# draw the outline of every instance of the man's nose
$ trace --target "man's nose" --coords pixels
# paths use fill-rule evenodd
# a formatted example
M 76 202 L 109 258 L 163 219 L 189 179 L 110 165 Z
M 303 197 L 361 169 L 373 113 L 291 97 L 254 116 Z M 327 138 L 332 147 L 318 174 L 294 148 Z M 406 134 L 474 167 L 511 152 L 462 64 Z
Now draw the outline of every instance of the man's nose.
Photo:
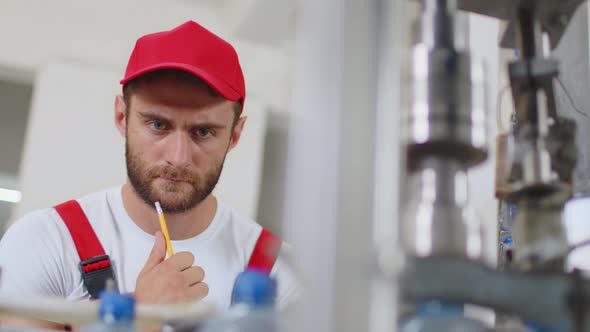
M 170 137 L 170 141 L 168 147 L 168 155 L 167 159 L 168 163 L 175 167 L 182 168 L 186 167 L 190 164 L 191 156 L 190 150 L 191 148 L 191 143 L 190 139 L 185 133 L 180 132 L 174 134 Z

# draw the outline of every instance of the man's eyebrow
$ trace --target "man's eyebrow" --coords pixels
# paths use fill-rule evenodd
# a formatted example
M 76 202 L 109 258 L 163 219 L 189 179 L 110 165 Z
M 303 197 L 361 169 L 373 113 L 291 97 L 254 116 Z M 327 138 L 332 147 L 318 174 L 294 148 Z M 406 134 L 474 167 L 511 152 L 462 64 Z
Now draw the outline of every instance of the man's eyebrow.
M 218 123 L 210 122 L 202 122 L 204 123 L 192 124 L 187 126 L 187 128 L 191 131 L 193 131 L 201 129 L 222 129 L 227 127 L 226 125 Z
M 144 119 L 161 120 L 162 121 L 171 122 L 167 118 L 161 115 L 151 112 L 138 112 L 139 117 L 143 118 Z

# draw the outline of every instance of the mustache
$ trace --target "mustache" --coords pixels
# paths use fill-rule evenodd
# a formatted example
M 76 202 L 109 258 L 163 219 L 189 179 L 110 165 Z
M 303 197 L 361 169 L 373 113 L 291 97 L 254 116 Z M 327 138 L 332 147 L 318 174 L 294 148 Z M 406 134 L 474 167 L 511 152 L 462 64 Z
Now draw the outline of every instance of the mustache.
M 176 168 L 167 166 L 168 167 L 163 167 L 153 168 L 148 171 L 148 178 L 154 179 L 159 177 L 163 177 L 171 179 L 180 181 L 184 181 L 192 183 L 194 182 L 195 177 L 189 170 L 185 168 L 181 169 Z

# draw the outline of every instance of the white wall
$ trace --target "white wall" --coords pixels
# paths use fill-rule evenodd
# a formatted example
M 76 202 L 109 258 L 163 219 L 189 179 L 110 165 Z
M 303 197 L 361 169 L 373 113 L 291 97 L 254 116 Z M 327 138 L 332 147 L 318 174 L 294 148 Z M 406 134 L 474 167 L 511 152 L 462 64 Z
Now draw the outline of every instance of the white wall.
M 213 6 L 216 1 L 199 1 L 196 5 L 188 1 L 169 1 L 165 3 L 154 0 L 138 0 L 118 1 L 114 0 L 94 1 L 57 0 L 48 1 L 26 0 L 3 0 L 0 13 L 0 40 L 3 46 L 0 55 L 0 63 L 12 67 L 33 71 L 53 58 L 73 58 L 83 62 L 109 65 L 122 68 L 138 36 L 146 33 L 169 29 L 189 19 L 197 20 L 222 35 L 226 34 Z
M 263 173 L 264 141 L 266 137 L 267 119 L 267 106 L 259 100 L 255 98 L 249 98 L 246 102 L 244 110 L 244 114 L 247 118 L 244 131 L 239 143 L 227 156 L 222 175 L 220 180 L 215 190 L 215 194 L 222 200 L 242 213 L 253 218 L 258 217 L 258 208 L 261 184 Z
M 64 61 L 55 61 L 45 66 L 37 75 L 34 94 L 27 132 L 20 175 L 23 198 L 12 214 L 17 217 L 30 210 L 51 206 L 66 200 L 78 197 L 89 192 L 121 183 L 125 179 L 124 148 L 124 141 L 116 130 L 113 121 L 113 103 L 115 94 L 119 92 L 117 81 L 119 73 L 111 68 Z
M 469 48 L 472 56 L 486 64 L 487 85 L 486 94 L 487 100 L 486 117 L 488 125 L 489 148 L 487 161 L 473 168 L 468 172 L 469 184 L 469 196 L 471 203 L 484 226 L 485 235 L 484 244 L 484 259 L 491 264 L 495 264 L 498 248 L 497 241 L 498 205 L 495 195 L 495 165 L 496 159 L 495 140 L 497 135 L 496 114 L 496 99 L 498 92 L 499 70 L 499 49 L 498 45 L 499 25 L 499 20 L 476 14 L 469 14 Z
M 8 173 L 15 176 L 19 171 L 21 153 L 24 141 L 24 128 L 28 118 L 30 103 L 32 92 L 32 86 L 28 84 L 17 83 L 5 81 L 0 81 L 0 113 L 2 117 L 0 124 L 0 132 L 5 137 L 9 137 L 12 139 L 0 139 L 0 173 Z

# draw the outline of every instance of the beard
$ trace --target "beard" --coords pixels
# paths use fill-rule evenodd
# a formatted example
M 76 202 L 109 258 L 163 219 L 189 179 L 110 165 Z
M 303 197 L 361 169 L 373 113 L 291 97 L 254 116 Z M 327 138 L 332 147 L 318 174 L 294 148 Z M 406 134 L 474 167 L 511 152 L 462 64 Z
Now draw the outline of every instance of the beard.
M 214 161 L 210 171 L 202 177 L 186 168 L 176 168 L 172 166 L 161 166 L 147 167 L 145 163 L 140 156 L 131 146 L 126 138 L 126 154 L 127 174 L 130 182 L 135 191 L 144 202 L 152 207 L 156 201 L 159 201 L 163 210 L 168 213 L 176 214 L 185 212 L 194 208 L 210 195 L 218 182 L 223 168 L 225 156 L 219 161 Z M 177 180 L 178 182 L 169 181 L 161 178 Z M 159 181 L 164 182 L 159 185 L 154 182 Z

